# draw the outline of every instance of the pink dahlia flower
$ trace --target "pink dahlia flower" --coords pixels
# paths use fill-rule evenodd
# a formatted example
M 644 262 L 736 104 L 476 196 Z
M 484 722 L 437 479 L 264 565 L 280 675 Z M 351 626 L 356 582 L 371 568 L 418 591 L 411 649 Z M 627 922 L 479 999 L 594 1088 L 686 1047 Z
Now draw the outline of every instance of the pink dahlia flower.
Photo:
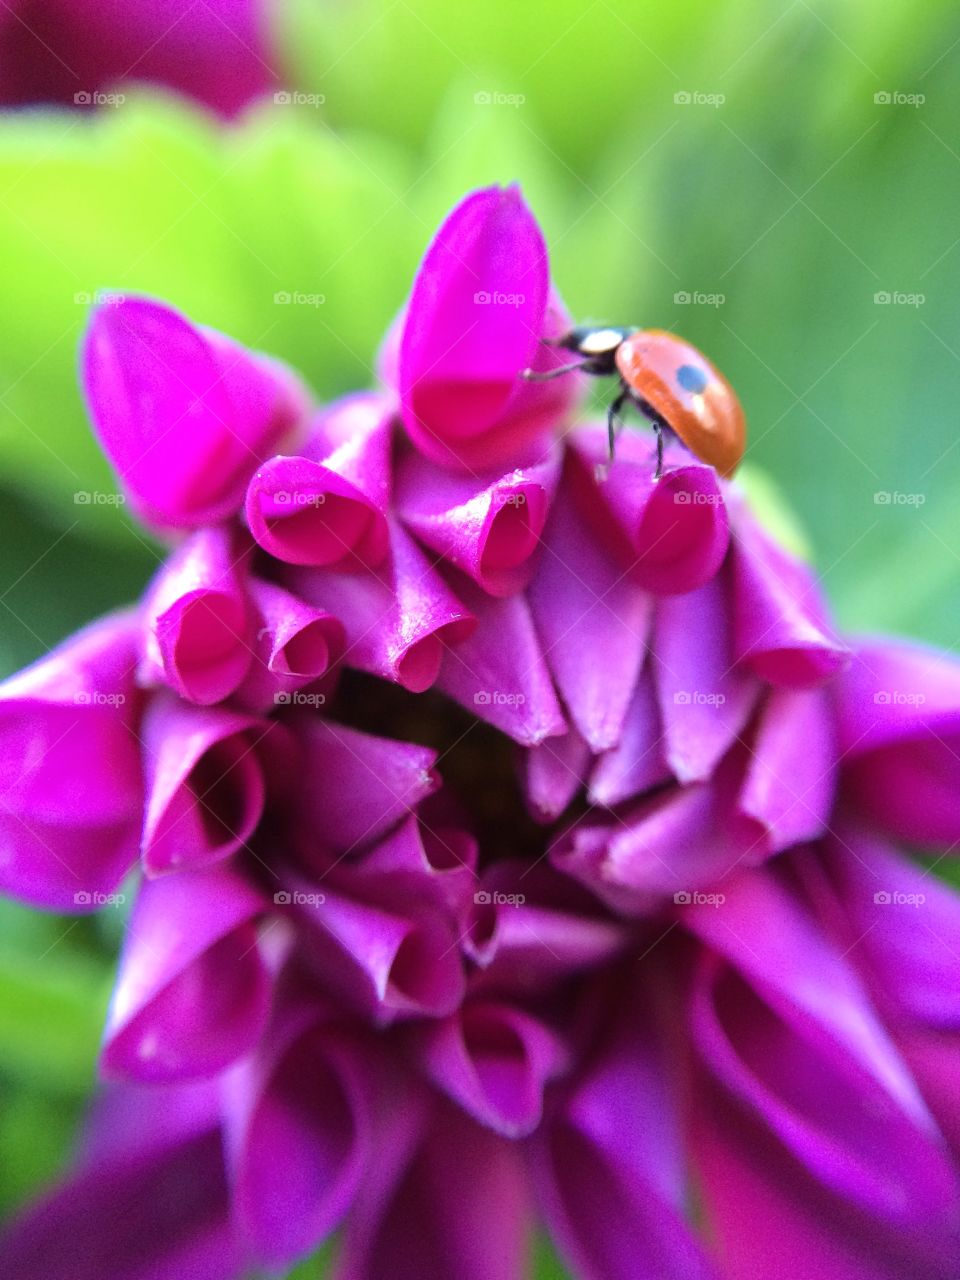
M 153 302 L 132 299 L 95 313 L 82 366 L 92 420 L 130 498 L 147 522 L 178 537 L 138 607 L 99 622 L 0 688 L 0 885 L 39 908 L 90 910 L 129 881 L 136 893 L 102 1045 L 103 1086 L 73 1171 L 7 1231 L 0 1270 L 21 1280 L 219 1280 L 292 1263 L 336 1232 L 339 1280 L 507 1280 L 524 1275 L 531 1231 L 547 1230 L 574 1276 L 590 1280 L 955 1280 L 960 1249 L 960 900 L 901 846 L 951 851 L 960 839 L 960 667 L 945 656 L 902 642 L 839 639 L 811 571 L 765 532 L 740 489 L 673 443 L 655 483 L 652 436 L 626 434 L 607 469 L 604 426 L 579 422 L 577 377 L 537 385 L 518 376 L 557 357 L 540 339 L 566 324 L 538 228 L 515 188 L 471 194 L 441 227 L 381 357 L 384 385 L 315 411 L 291 373 Z
M 259 95 L 280 88 L 282 81 L 270 33 L 271 0 L 61 0 L 11 0 L 0 7 L 0 105 L 56 103 L 79 107 L 96 106 L 105 95 L 134 80 L 163 85 L 191 97 L 225 118 L 233 116 Z

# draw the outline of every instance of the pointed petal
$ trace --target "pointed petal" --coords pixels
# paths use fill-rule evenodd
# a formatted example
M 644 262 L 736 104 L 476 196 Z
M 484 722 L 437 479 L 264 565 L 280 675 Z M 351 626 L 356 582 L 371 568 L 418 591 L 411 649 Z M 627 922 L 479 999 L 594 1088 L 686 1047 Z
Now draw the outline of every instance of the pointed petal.
M 264 897 L 236 872 L 219 868 L 170 876 L 142 883 L 130 922 L 107 1022 L 102 1064 L 105 1073 L 157 1084 L 216 1074 L 255 1043 L 265 1024 L 269 992 L 268 976 L 257 949 L 256 918 L 267 909 Z
M 397 506 L 403 520 L 421 542 L 469 576 L 489 594 L 499 597 L 510 595 L 526 586 L 534 571 L 541 536 L 559 476 L 560 452 L 557 448 L 545 460 L 495 477 L 464 476 L 440 469 L 411 451 L 401 463 L 397 480 Z
M 875 1039 L 870 1063 L 860 1062 L 818 1021 L 778 997 L 782 993 L 746 978 L 714 956 L 704 959 L 699 969 L 692 1008 L 692 1033 L 705 1062 L 730 1091 L 758 1114 L 814 1175 L 879 1218 L 892 1221 L 945 1218 L 958 1207 L 956 1181 L 933 1122 L 917 1096 L 908 1115 L 892 1100 L 881 1076 L 897 1072 L 912 1091 L 916 1087 L 892 1045 Z M 828 997 L 828 988 L 821 982 L 821 996 Z
M 436 679 L 448 646 L 460 644 L 475 624 L 470 613 L 406 532 L 398 526 L 391 528 L 391 559 L 382 569 L 350 573 L 311 569 L 289 571 L 287 582 L 295 592 L 318 607 L 327 609 L 343 622 L 346 634 L 345 664 L 392 681 L 415 693 L 424 692 Z
M 734 621 L 733 654 L 736 661 L 746 663 L 759 677 L 772 683 L 799 686 L 819 683 L 843 668 L 849 652 L 832 627 L 818 586 L 810 569 L 778 547 L 752 517 L 738 508 L 731 558 L 734 584 Z
M 612 807 L 625 800 L 639 796 L 671 779 L 672 775 L 664 757 L 664 747 L 660 716 L 652 670 L 652 664 L 648 663 L 642 670 L 627 710 L 618 745 L 597 759 L 589 782 L 589 800 L 594 804 Z
M 528 595 L 537 631 L 557 686 L 577 728 L 596 753 L 617 744 L 645 652 L 652 601 L 613 561 L 588 524 L 579 516 L 567 486 L 563 487 L 551 512 L 544 536 L 544 552 Z
M 407 904 L 378 901 L 369 884 L 362 879 L 343 875 L 322 880 L 322 892 L 311 893 L 309 885 L 298 896 L 303 905 L 298 911 L 299 920 L 310 929 L 304 940 L 308 956 L 325 983 L 362 1013 L 383 1025 L 402 1017 L 443 1016 L 455 1010 L 463 996 L 464 978 L 453 927 L 421 904 L 405 909 Z
M 564 735 L 548 739 L 524 752 L 522 780 L 529 811 L 539 822 L 550 823 L 560 816 L 583 786 L 592 759 L 589 746 L 574 728 Z
M 917 844 L 955 844 L 960 836 L 960 664 L 945 655 L 919 645 L 896 642 L 868 641 L 857 646 L 854 660 L 837 685 L 840 748 L 845 764 L 841 789 L 871 821 L 896 837 Z
M 201 529 L 184 541 L 154 578 L 145 599 L 143 655 L 139 676 L 144 684 L 164 683 L 186 699 L 206 706 L 224 699 L 237 689 L 251 664 L 254 635 L 242 568 L 242 553 L 230 528 L 222 526 Z
M 236 695 L 239 704 L 255 710 L 266 710 L 291 703 L 291 694 L 320 679 L 340 660 L 345 646 L 345 635 L 342 623 L 327 612 L 309 605 L 277 585 L 252 578 L 248 587 L 256 624 L 253 657 L 246 676 Z M 323 705 L 318 696 L 316 703 L 306 705 Z
M 143 795 L 137 738 L 142 697 L 134 684 L 137 620 L 131 613 L 100 619 L 0 686 L 0 890 L 41 907 L 82 912 L 97 909 L 117 887 L 136 857 L 136 831 Z
M 350 1206 L 371 1154 L 372 1122 L 371 1083 L 363 1046 L 336 1024 L 284 1025 L 281 1015 L 257 1055 L 240 1065 L 228 1081 L 227 1142 L 232 1183 L 234 1215 L 240 1234 L 260 1261 L 274 1267 L 289 1263 L 316 1247 L 338 1224 Z
M 668 446 L 664 474 L 659 482 L 654 479 L 654 459 L 649 441 L 638 433 L 626 432 L 619 437 L 614 464 L 608 464 L 606 429 L 588 426 L 571 435 L 571 461 L 577 499 L 584 514 L 618 558 L 622 568 L 641 587 L 660 596 L 692 591 L 711 579 L 721 566 L 729 543 L 729 527 L 723 491 L 713 468 L 695 461 L 680 446 Z
M 88 407 L 101 442 L 136 510 L 147 522 L 163 528 L 192 528 L 228 517 L 239 507 L 247 481 L 259 462 L 300 417 L 305 409 L 305 394 L 291 374 L 276 362 L 248 352 L 221 335 L 199 330 L 174 309 L 146 298 L 126 297 L 119 302 L 100 306 L 94 313 L 83 351 L 83 378 Z
M 517 465 L 542 444 L 577 393 L 575 377 L 537 384 L 525 382 L 519 375 L 526 366 L 550 367 L 560 362 L 554 349 L 538 347 L 538 339 L 564 320 L 547 316 L 549 277 L 546 247 L 541 232 L 515 186 L 504 189 L 492 187 L 474 192 L 456 207 L 442 225 L 419 268 L 403 324 L 398 372 L 402 419 L 412 441 L 425 456 L 455 470 Z
M 148 794 L 141 845 L 147 875 L 157 875 L 180 869 L 196 869 L 227 858 L 247 842 L 260 820 L 267 792 L 258 749 L 266 734 L 277 740 L 283 732 L 280 726 L 232 711 L 194 708 L 171 697 L 157 696 L 144 718 L 144 763 Z
M 458 919 L 475 888 L 478 848 L 476 840 L 464 830 L 425 817 L 422 812 L 412 815 L 362 857 L 362 874 L 383 886 L 389 885 L 398 898 L 428 899 Z
M 734 667 L 731 654 L 729 615 L 726 587 L 722 574 L 695 591 L 658 601 L 654 627 L 653 664 L 664 737 L 663 754 L 674 775 L 683 783 L 708 779 L 720 759 L 742 732 L 761 688 L 757 682 Z
M 794 1280 L 952 1280 L 958 1246 L 956 1231 L 945 1225 L 933 1231 L 928 1223 L 909 1231 L 902 1222 L 893 1227 L 860 1210 L 847 1199 L 830 1192 L 798 1163 L 761 1122 L 705 1079 L 697 1079 L 693 1092 L 694 1114 L 690 1144 L 704 1198 L 709 1229 L 716 1238 L 722 1274 L 732 1280 L 755 1280 L 759 1277 L 789 1276 Z
M 437 753 L 420 746 L 365 734 L 329 721 L 312 720 L 300 730 L 304 751 L 302 780 L 295 799 L 295 817 L 315 839 L 336 853 L 355 852 L 373 843 L 411 813 L 439 784 L 433 769 Z
M 682 1155 L 679 1145 L 680 1123 L 667 1085 L 673 1071 L 647 1015 L 630 1000 L 620 1005 L 630 1011 L 605 1030 L 566 1096 L 531 1144 L 531 1164 L 538 1200 L 549 1231 L 575 1275 L 586 1280 L 633 1280 L 640 1275 L 670 1280 L 705 1280 L 714 1273 L 683 1219 Z
M 275 558 L 290 564 L 331 567 L 377 567 L 386 556 L 389 542 L 386 518 L 390 495 L 390 447 L 393 417 L 390 402 L 375 393 L 361 393 L 338 402 L 319 416 L 299 456 L 274 456 L 253 475 L 246 496 L 246 519 L 256 541 Z
M 338 1280 L 485 1280 L 516 1280 L 525 1270 L 529 1206 L 525 1178 L 517 1146 L 480 1127 L 455 1106 L 436 1105 L 428 1133 L 400 1171 L 390 1194 L 380 1193 L 369 1206 L 362 1201 L 347 1223 L 343 1247 L 335 1274 Z
M 479 623 L 474 633 L 455 648 L 447 651 L 436 686 L 473 714 L 502 730 L 523 746 L 535 746 L 546 738 L 564 733 L 567 729 L 527 605 L 522 595 L 494 601 L 465 581 L 458 584 L 458 592 Z
M 741 815 L 756 824 L 756 862 L 794 844 L 818 838 L 826 830 L 834 800 L 837 751 L 831 704 L 825 692 L 819 689 L 772 688 L 764 705 L 746 776 L 736 805 Z

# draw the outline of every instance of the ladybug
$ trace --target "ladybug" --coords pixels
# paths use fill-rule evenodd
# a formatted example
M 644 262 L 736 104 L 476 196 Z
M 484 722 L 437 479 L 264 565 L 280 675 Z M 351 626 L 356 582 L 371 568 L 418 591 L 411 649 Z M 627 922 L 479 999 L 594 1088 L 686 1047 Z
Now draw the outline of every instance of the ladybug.
M 581 356 L 581 360 L 547 371 L 524 370 L 522 376 L 531 381 L 543 381 L 577 370 L 597 376 L 619 375 L 620 390 L 608 408 L 609 457 L 613 460 L 616 436 L 622 427 L 621 409 L 630 400 L 653 426 L 657 436 L 656 480 L 662 474 L 664 429 L 672 431 L 697 458 L 715 468 L 721 476 L 730 477 L 742 459 L 746 437 L 745 415 L 734 391 L 719 371 L 692 345 L 666 331 L 607 326 L 586 325 L 574 328 L 559 339 L 543 341 Z

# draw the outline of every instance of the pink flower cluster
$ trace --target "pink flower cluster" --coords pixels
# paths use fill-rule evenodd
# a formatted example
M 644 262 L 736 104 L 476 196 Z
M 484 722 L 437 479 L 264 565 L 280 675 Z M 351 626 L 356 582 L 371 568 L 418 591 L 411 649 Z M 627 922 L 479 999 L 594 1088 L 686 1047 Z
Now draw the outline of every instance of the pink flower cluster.
M 137 887 L 102 1047 L 104 1089 L 70 1178 L 14 1224 L 0 1250 L 0 1269 L 23 1280 L 216 1280 L 294 1261 L 339 1229 L 336 1274 L 343 1280 L 506 1280 L 524 1275 L 531 1228 L 545 1227 L 576 1278 L 954 1280 L 960 1240 L 960 900 L 899 846 L 950 852 L 960 837 L 960 665 L 911 643 L 838 639 L 811 571 L 761 528 L 741 490 L 671 443 L 660 482 L 654 481 L 652 435 L 626 432 L 608 470 L 604 425 L 578 425 L 579 376 L 535 384 L 518 375 L 559 361 L 542 341 L 567 327 L 540 231 L 515 188 L 471 194 L 440 228 L 380 357 L 382 385 L 318 409 L 290 371 L 155 302 L 133 297 L 97 310 L 84 347 L 83 378 L 94 426 L 136 512 L 173 545 L 138 606 L 97 623 L 0 688 L 0 888 L 43 909 L 94 910 L 131 882 Z

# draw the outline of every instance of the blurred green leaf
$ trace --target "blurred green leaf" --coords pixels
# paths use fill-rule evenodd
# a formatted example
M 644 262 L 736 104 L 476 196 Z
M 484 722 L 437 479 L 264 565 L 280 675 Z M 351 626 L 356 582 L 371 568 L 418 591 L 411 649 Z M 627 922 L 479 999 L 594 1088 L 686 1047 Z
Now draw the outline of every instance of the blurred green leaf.
M 6 1215 L 19 1203 L 40 1190 L 55 1178 L 67 1160 L 80 1117 L 80 1099 L 65 1102 L 59 1098 L 55 1100 L 36 1094 L 21 1092 L 11 1096 L 4 1091 L 6 1097 L 0 1104 L 0 1167 L 4 1171 L 0 1183 L 0 1214 Z
M 60 935 L 44 951 L 16 953 L 0 948 L 0 1073 L 20 1080 L 31 1089 L 67 1095 L 84 1093 L 90 1088 L 110 988 L 111 970 L 73 952 L 57 954 L 58 943 L 66 939 L 76 922 L 65 922 Z

